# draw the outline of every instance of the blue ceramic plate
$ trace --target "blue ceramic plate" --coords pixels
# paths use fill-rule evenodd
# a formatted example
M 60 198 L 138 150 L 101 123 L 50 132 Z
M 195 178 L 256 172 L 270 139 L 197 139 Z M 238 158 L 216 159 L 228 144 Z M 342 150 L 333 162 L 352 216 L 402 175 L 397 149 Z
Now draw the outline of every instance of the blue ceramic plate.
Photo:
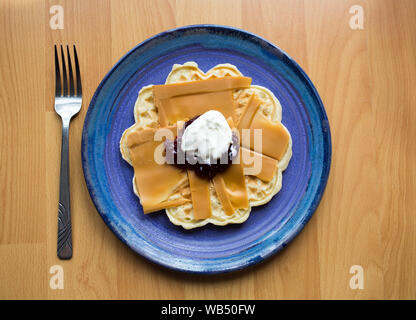
M 303 228 L 317 207 L 325 188 L 329 172 L 331 157 L 331 143 L 329 125 L 323 105 L 317 92 L 310 80 L 297 63 L 276 46 L 253 34 L 233 28 L 213 25 L 199 25 L 180 28 L 161 33 L 143 42 L 130 51 L 112 68 L 99 85 L 91 101 L 85 121 L 82 138 L 82 161 L 86 183 L 95 206 L 108 227 L 126 244 L 134 251 L 156 263 L 177 270 L 201 273 L 216 273 L 237 270 L 257 263 L 274 254 L 286 246 Z M 211 225 L 187 231 L 172 224 L 163 211 L 144 216 L 139 200 L 134 194 L 132 188 L 133 169 L 120 157 L 119 142 L 123 131 L 134 123 L 133 109 L 139 91 L 143 86 L 151 84 L 163 84 L 173 64 L 195 61 L 204 72 L 221 63 L 230 63 L 236 66 L 243 74 L 252 78 L 252 84 L 268 87 L 282 103 L 283 123 L 291 133 L 293 141 L 293 155 L 289 165 L 283 176 L 283 188 L 268 204 L 253 209 L 248 220 L 242 224 L 219 227 Z

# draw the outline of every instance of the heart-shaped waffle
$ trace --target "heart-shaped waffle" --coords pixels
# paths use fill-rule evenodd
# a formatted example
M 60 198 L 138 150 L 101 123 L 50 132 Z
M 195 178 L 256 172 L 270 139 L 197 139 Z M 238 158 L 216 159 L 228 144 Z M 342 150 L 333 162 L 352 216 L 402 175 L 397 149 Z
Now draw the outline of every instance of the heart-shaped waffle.
M 211 181 L 209 188 L 210 192 L 212 213 L 210 217 L 202 220 L 195 220 L 193 214 L 193 207 L 191 202 L 175 207 L 166 208 L 165 211 L 172 223 L 190 229 L 203 226 L 209 223 L 217 225 L 225 225 L 231 223 L 242 223 L 250 216 L 251 207 L 261 205 L 270 201 L 274 195 L 278 193 L 282 186 L 282 173 L 286 168 L 292 155 L 292 141 L 290 137 L 287 149 L 283 157 L 279 160 L 276 172 L 272 180 L 266 182 L 254 176 L 245 175 L 249 203 L 249 207 L 245 209 L 238 209 L 231 215 L 226 214 Z M 127 147 L 126 138 L 131 131 L 147 128 L 159 128 L 158 111 L 154 102 L 152 85 L 141 88 L 134 109 L 135 124 L 124 131 L 120 144 L 120 150 L 123 158 L 131 165 L 130 153 Z M 233 90 L 233 95 L 235 103 L 235 118 L 239 119 L 243 111 L 247 106 L 250 98 L 254 93 L 261 102 L 257 112 L 261 112 L 263 116 L 272 122 L 281 122 L 282 107 L 272 92 L 266 88 L 261 86 L 252 85 L 248 88 Z M 195 62 L 188 62 L 182 65 L 175 64 L 167 78 L 165 84 L 203 80 L 228 76 L 239 77 L 244 75 L 234 66 L 230 64 L 219 64 L 205 73 L 199 69 Z M 184 179 L 180 184 L 177 189 L 167 200 L 172 200 L 182 197 L 191 198 L 188 179 Z M 133 177 L 133 189 L 136 195 L 139 196 L 134 181 Z

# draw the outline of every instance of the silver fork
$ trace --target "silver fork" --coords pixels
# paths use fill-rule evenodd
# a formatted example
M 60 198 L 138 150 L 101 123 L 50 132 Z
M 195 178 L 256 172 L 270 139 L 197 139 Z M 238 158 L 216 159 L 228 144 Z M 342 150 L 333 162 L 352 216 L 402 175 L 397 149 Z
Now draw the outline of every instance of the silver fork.
M 69 161 L 69 126 L 71 118 L 80 111 L 82 103 L 82 91 L 80 71 L 75 44 L 73 47 L 76 78 L 76 89 L 75 86 L 69 47 L 66 45 L 69 80 L 67 76 L 67 71 L 63 46 L 60 46 L 61 56 L 61 61 L 62 69 L 60 67 L 57 47 L 55 44 L 55 73 L 56 77 L 55 88 L 55 110 L 62 120 L 62 136 L 61 157 L 60 180 L 60 188 L 58 210 L 58 231 L 57 254 L 60 259 L 70 259 L 72 256 L 72 233 L 70 207 Z M 61 76 L 61 70 L 62 70 L 62 79 Z

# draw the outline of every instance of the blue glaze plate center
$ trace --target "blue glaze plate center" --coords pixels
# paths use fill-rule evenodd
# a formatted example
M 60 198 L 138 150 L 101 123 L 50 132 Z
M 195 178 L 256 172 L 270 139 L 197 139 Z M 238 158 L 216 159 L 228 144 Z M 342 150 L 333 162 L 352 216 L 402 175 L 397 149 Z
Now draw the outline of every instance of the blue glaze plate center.
M 238 270 L 261 261 L 282 249 L 300 232 L 318 206 L 327 182 L 331 159 L 331 141 L 328 120 L 321 100 L 311 81 L 295 61 L 274 45 L 257 36 L 242 30 L 217 25 L 195 25 L 167 31 L 148 39 L 131 50 L 114 66 L 101 82 L 92 99 L 85 120 L 82 138 L 82 160 L 85 179 L 92 199 L 103 220 L 116 235 L 134 251 L 154 262 L 175 270 L 203 273 L 217 273 Z M 134 123 L 133 109 L 140 89 L 144 86 L 152 84 L 163 84 L 174 63 L 182 64 L 188 61 L 195 61 L 204 72 L 220 63 L 232 63 L 245 75 L 252 78 L 252 84 L 264 86 L 271 90 L 282 104 L 282 122 L 291 133 L 293 142 L 293 155 L 288 167 L 283 174 L 282 189 L 268 204 L 253 208 L 248 220 L 242 224 L 221 227 L 212 225 L 190 230 L 173 225 L 163 211 L 144 216 L 139 200 L 132 191 L 133 169 L 122 159 L 119 149 L 119 142 L 123 132 Z

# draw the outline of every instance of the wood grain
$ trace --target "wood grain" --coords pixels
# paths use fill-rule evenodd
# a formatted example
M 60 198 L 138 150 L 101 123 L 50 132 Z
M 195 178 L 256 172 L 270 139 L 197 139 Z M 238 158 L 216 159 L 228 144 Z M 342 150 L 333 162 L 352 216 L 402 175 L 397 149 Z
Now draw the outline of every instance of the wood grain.
M 414 85 L 416 81 L 416 2 L 412 0 L 333 1 L 329 0 L 234 0 L 230 1 L 176 0 L 112 1 L 108 0 L 46 1 L 0 0 L 0 40 L 3 44 L 0 56 L 0 235 L 0 299 L 225 299 L 416 299 L 416 203 L 414 199 L 416 188 L 416 121 Z M 333 142 L 333 162 L 326 192 L 317 211 L 301 234 L 282 252 L 262 264 L 238 273 L 213 276 L 186 275 L 163 269 L 138 256 L 119 241 L 103 223 L 91 201 L 83 177 L 80 152 L 82 126 L 89 102 L 99 82 L 115 62 L 136 44 L 157 33 L 175 27 L 198 23 L 223 24 L 245 29 L 272 41 L 294 58 L 308 74 L 319 91 L 329 117 Z M 84 90 L 84 103 L 81 113 L 71 122 L 70 137 L 71 184 L 74 257 L 69 261 L 59 261 L 56 256 L 56 242 L 60 141 L 60 121 L 53 109 L 54 80 L 52 46 L 56 44 L 75 43 L 78 47 Z M 52 30 L 49 26 L 49 7 L 58 3 L 64 7 L 64 30 Z M 53 290 L 49 288 L 50 266 L 61 264 L 64 270 L 64 290 Z M 353 30 L 349 27 L 350 7 L 357 4 L 364 8 L 364 30 Z M 364 290 L 352 290 L 349 286 L 351 265 L 361 265 L 364 270 Z

